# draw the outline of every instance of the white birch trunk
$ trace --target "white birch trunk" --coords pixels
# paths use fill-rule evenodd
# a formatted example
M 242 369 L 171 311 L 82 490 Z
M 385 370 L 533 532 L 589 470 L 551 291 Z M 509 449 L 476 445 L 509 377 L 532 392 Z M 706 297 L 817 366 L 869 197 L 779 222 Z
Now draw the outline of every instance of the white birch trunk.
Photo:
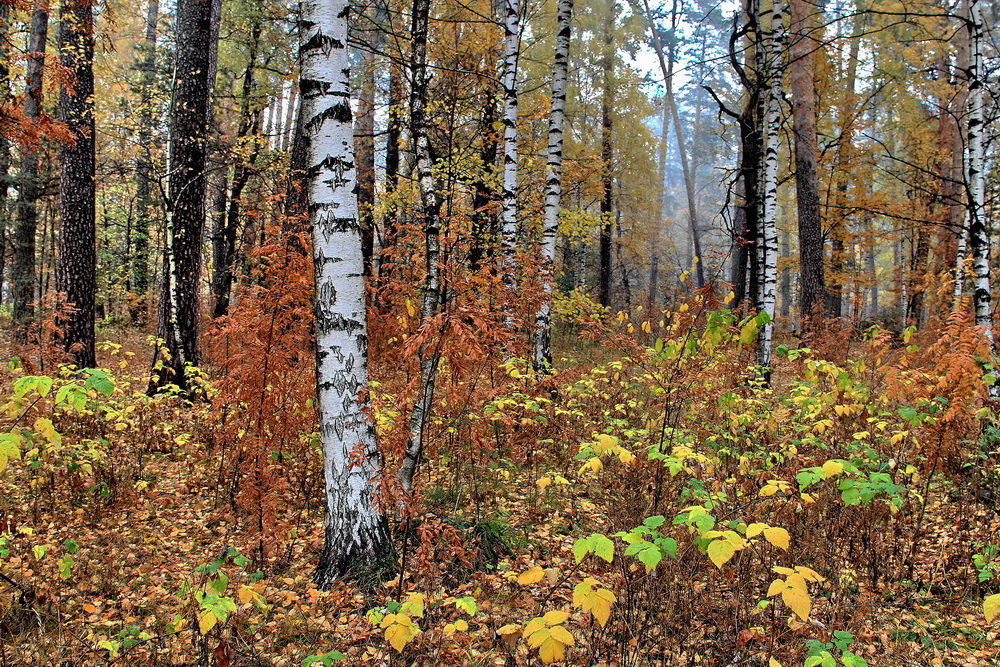
M 967 26 L 969 31 L 968 118 L 965 176 L 968 197 L 969 245 L 973 264 L 975 325 L 982 328 L 991 353 L 994 349 L 990 273 L 990 242 L 985 197 L 984 142 L 983 53 L 983 30 L 981 0 L 969 0 L 969 13 Z M 991 395 L 1000 395 L 1000 384 L 990 390 Z
M 561 207 L 562 185 L 562 161 L 566 95 L 568 74 L 568 58 L 571 35 L 573 0 L 558 0 L 558 13 L 552 84 L 551 110 L 549 121 L 545 188 L 543 210 L 544 217 L 541 240 L 541 286 L 543 293 L 542 301 L 536 315 L 533 341 L 535 370 L 539 373 L 551 373 L 552 361 L 551 336 L 551 306 L 559 215 Z
M 413 0 L 411 35 L 411 86 L 410 109 L 411 135 L 414 148 L 425 239 L 425 282 L 421 308 L 421 316 L 425 327 L 430 325 L 436 316 L 441 298 L 440 277 L 440 223 L 439 216 L 441 201 L 435 184 L 426 117 L 427 93 L 429 78 L 426 55 L 430 0 Z M 406 496 L 412 491 L 414 473 L 423 453 L 426 422 L 433 403 L 439 355 L 437 349 L 429 341 L 420 346 L 420 382 L 417 399 L 410 416 L 408 440 L 403 460 L 397 473 L 397 478 Z
M 315 580 L 323 588 L 344 574 L 378 560 L 388 547 L 387 523 L 376 502 L 380 469 L 374 427 L 365 410 L 368 383 L 365 295 L 360 225 L 358 221 L 347 45 L 347 0 L 305 0 L 301 3 L 300 48 L 304 132 L 309 139 L 308 178 L 309 208 L 313 234 L 316 286 L 317 402 L 324 459 L 326 503 L 325 542 Z
M 759 291 L 757 295 L 757 311 L 767 315 L 758 332 L 756 361 L 765 378 L 770 378 L 777 281 L 778 239 L 776 220 L 777 214 L 777 181 L 781 93 L 785 32 L 784 23 L 786 10 L 783 0 L 775 0 L 769 12 L 762 11 L 761 24 L 768 26 L 762 56 L 764 62 L 763 71 L 766 78 L 766 94 L 762 96 L 760 119 L 763 134 L 762 163 L 760 172 L 759 203 L 760 238 L 758 243 Z
M 502 206 L 501 252 L 503 271 L 503 281 L 507 291 L 504 304 L 506 324 L 511 327 L 511 302 L 515 285 L 515 264 L 517 233 L 517 168 L 518 154 L 517 150 L 518 134 L 517 120 L 518 108 L 517 75 L 521 28 L 519 10 L 519 0 L 504 0 L 504 57 L 502 73 L 502 81 L 504 108 L 503 119 L 504 132 L 503 139 Z
M 967 255 L 967 228 L 964 226 L 959 229 L 958 237 L 956 243 L 956 260 L 954 269 L 953 298 L 953 311 L 957 311 L 961 309 L 961 304 L 964 291 L 965 266 Z

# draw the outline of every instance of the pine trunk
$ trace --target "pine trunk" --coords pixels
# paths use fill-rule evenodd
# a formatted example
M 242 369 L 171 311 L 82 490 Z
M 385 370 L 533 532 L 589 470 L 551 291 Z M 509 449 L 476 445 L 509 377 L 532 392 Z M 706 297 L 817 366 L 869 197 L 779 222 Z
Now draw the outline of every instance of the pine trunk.
M 198 321 L 202 239 L 205 223 L 207 143 L 213 61 L 212 36 L 216 22 L 213 16 L 214 0 L 179 0 L 177 10 L 177 47 L 170 119 L 165 259 L 157 330 L 167 352 L 166 358 L 159 354 L 154 361 L 155 374 L 149 390 L 154 391 L 169 382 L 187 392 L 190 388 L 185 368 L 199 364 Z
M 27 147 L 22 154 L 18 187 L 17 213 L 13 233 L 13 257 L 11 281 L 12 293 L 12 317 L 16 341 L 23 342 L 27 340 L 27 326 L 34 317 L 34 307 L 36 284 L 36 238 L 38 219 L 38 201 L 42 191 L 40 180 L 40 156 L 36 150 Z M 37 123 L 41 116 L 42 104 L 42 77 L 45 64 L 45 53 L 48 30 L 48 0 L 35 0 L 31 21 L 28 41 L 25 85 L 24 115 L 29 122 Z
M 604 7 L 606 14 L 603 20 L 602 88 L 601 109 L 601 151 L 602 195 L 600 203 L 599 264 L 599 302 L 602 306 L 612 307 L 613 262 L 612 255 L 613 209 L 614 202 L 613 187 L 613 149 L 612 144 L 614 95 L 613 90 L 614 46 L 614 29 L 615 19 L 613 2 L 608 2 Z
M 96 293 L 95 156 L 94 85 L 93 63 L 94 51 L 94 22 L 92 0 L 69 0 L 62 4 L 60 11 L 61 24 L 59 38 L 60 63 L 72 76 L 69 86 L 62 91 L 60 102 L 60 118 L 72 135 L 73 141 L 61 147 L 60 208 L 61 227 L 56 285 L 56 291 L 63 295 L 72 310 L 59 320 L 63 343 L 79 368 L 95 367 L 95 299 Z
M 156 74 L 156 51 L 158 36 L 159 0 L 150 0 L 147 9 L 145 37 L 142 46 L 142 58 L 139 64 L 140 73 L 139 90 L 140 104 L 137 139 L 140 152 L 135 164 L 136 174 L 136 217 L 133 235 L 133 246 L 131 262 L 131 286 L 135 305 L 130 309 L 133 322 L 143 322 L 147 316 L 146 299 L 150 283 L 149 261 L 150 231 L 150 221 L 155 219 L 158 207 L 154 195 L 155 174 L 151 155 L 154 124 L 153 96 Z
M 795 174 L 800 256 L 800 307 L 805 327 L 810 315 L 823 308 L 825 299 L 823 236 L 821 224 L 819 186 L 817 166 L 816 97 L 813 52 L 818 45 L 812 34 L 814 5 L 804 0 L 791 0 L 791 32 L 790 61 L 793 129 L 795 160 Z

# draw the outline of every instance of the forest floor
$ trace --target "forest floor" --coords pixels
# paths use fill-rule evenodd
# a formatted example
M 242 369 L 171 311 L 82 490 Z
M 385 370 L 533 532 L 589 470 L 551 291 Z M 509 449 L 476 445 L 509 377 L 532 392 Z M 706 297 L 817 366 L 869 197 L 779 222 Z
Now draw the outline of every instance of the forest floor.
M 590 361 L 562 372 L 556 398 L 509 372 L 461 424 L 463 406 L 443 406 L 435 431 L 439 444 L 421 472 L 422 500 L 409 527 L 396 531 L 396 574 L 387 581 L 343 582 L 321 592 L 310 581 L 323 536 L 316 446 L 240 463 L 260 470 L 234 470 L 235 443 L 219 415 L 230 408 L 224 396 L 190 406 L 176 398 L 142 398 L 146 353 L 140 338 L 128 333 L 103 346 L 100 362 L 115 388 L 56 373 L 51 389 L 18 380 L 50 376 L 41 367 L 7 369 L 4 432 L 20 434 L 21 453 L 0 476 L 0 665 L 213 664 L 517 665 L 550 662 L 579 665 L 1000 665 L 1000 622 L 985 622 L 983 598 L 1000 590 L 1000 507 L 996 492 L 961 463 L 972 459 L 982 472 L 996 465 L 996 444 L 958 447 L 990 417 L 971 404 L 949 420 L 907 413 L 912 400 L 875 414 L 873 405 L 894 392 L 868 369 L 844 361 L 834 369 L 786 359 L 773 389 L 720 390 L 713 380 L 681 381 L 675 365 L 666 376 L 695 413 L 657 415 L 646 400 L 654 371 L 626 350 L 598 353 L 580 344 Z M 876 453 L 838 450 L 834 443 L 873 440 L 878 432 L 886 436 L 870 448 L 895 450 L 887 466 L 865 469 Z M 809 414 L 808 429 L 788 429 L 793 408 L 815 399 L 825 404 Z M 696 378 L 711 366 L 721 382 L 731 351 L 682 371 Z M 672 445 L 647 456 L 639 446 L 666 429 Z M 73 405 L 73 391 L 58 392 L 71 384 L 85 390 L 88 402 Z M 250 500 L 240 490 L 247 485 L 258 489 Z

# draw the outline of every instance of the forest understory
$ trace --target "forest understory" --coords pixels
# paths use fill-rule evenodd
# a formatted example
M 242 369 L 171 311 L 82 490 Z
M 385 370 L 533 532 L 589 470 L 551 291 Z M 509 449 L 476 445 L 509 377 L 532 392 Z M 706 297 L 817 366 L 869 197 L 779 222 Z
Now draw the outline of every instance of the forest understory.
M 1000 591 L 1000 436 L 977 369 L 978 335 L 961 317 L 921 332 L 851 331 L 829 322 L 811 345 L 781 336 L 771 389 L 748 372 L 756 319 L 703 308 L 700 297 L 652 322 L 622 317 L 604 322 L 578 311 L 557 337 L 557 374 L 538 382 L 524 361 L 495 362 L 469 353 L 441 363 L 443 395 L 429 425 L 431 448 L 419 474 L 409 520 L 393 525 L 394 554 L 386 562 L 321 592 L 311 581 L 323 539 L 322 464 L 310 417 L 308 369 L 280 346 L 226 357 L 224 331 L 214 344 L 205 399 L 192 404 L 168 394 L 147 397 L 148 344 L 132 329 L 113 330 L 99 345 L 99 370 L 73 374 L 29 352 L 5 369 L 4 439 L 17 438 L 23 455 L 2 460 L 0 485 L 0 664 L 303 665 L 307 664 L 508 665 L 560 662 L 585 665 L 998 665 L 998 628 L 984 619 L 984 600 Z M 373 364 L 373 410 L 382 443 L 397 442 L 414 368 Z M 385 470 L 400 458 L 400 446 L 386 448 Z

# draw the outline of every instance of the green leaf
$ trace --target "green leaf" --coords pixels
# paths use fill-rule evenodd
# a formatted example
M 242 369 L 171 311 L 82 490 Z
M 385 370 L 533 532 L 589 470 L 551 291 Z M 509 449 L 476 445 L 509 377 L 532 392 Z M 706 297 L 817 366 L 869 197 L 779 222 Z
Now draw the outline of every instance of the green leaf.
M 478 611 L 478 605 L 476 599 L 471 596 L 464 596 L 466 597 L 459 598 L 455 601 L 455 605 L 459 610 L 463 611 L 470 616 L 474 616 Z
M 636 558 L 645 565 L 650 570 L 655 569 L 656 567 L 662 559 L 662 554 L 657 546 L 647 542 L 645 546 L 636 554 Z

